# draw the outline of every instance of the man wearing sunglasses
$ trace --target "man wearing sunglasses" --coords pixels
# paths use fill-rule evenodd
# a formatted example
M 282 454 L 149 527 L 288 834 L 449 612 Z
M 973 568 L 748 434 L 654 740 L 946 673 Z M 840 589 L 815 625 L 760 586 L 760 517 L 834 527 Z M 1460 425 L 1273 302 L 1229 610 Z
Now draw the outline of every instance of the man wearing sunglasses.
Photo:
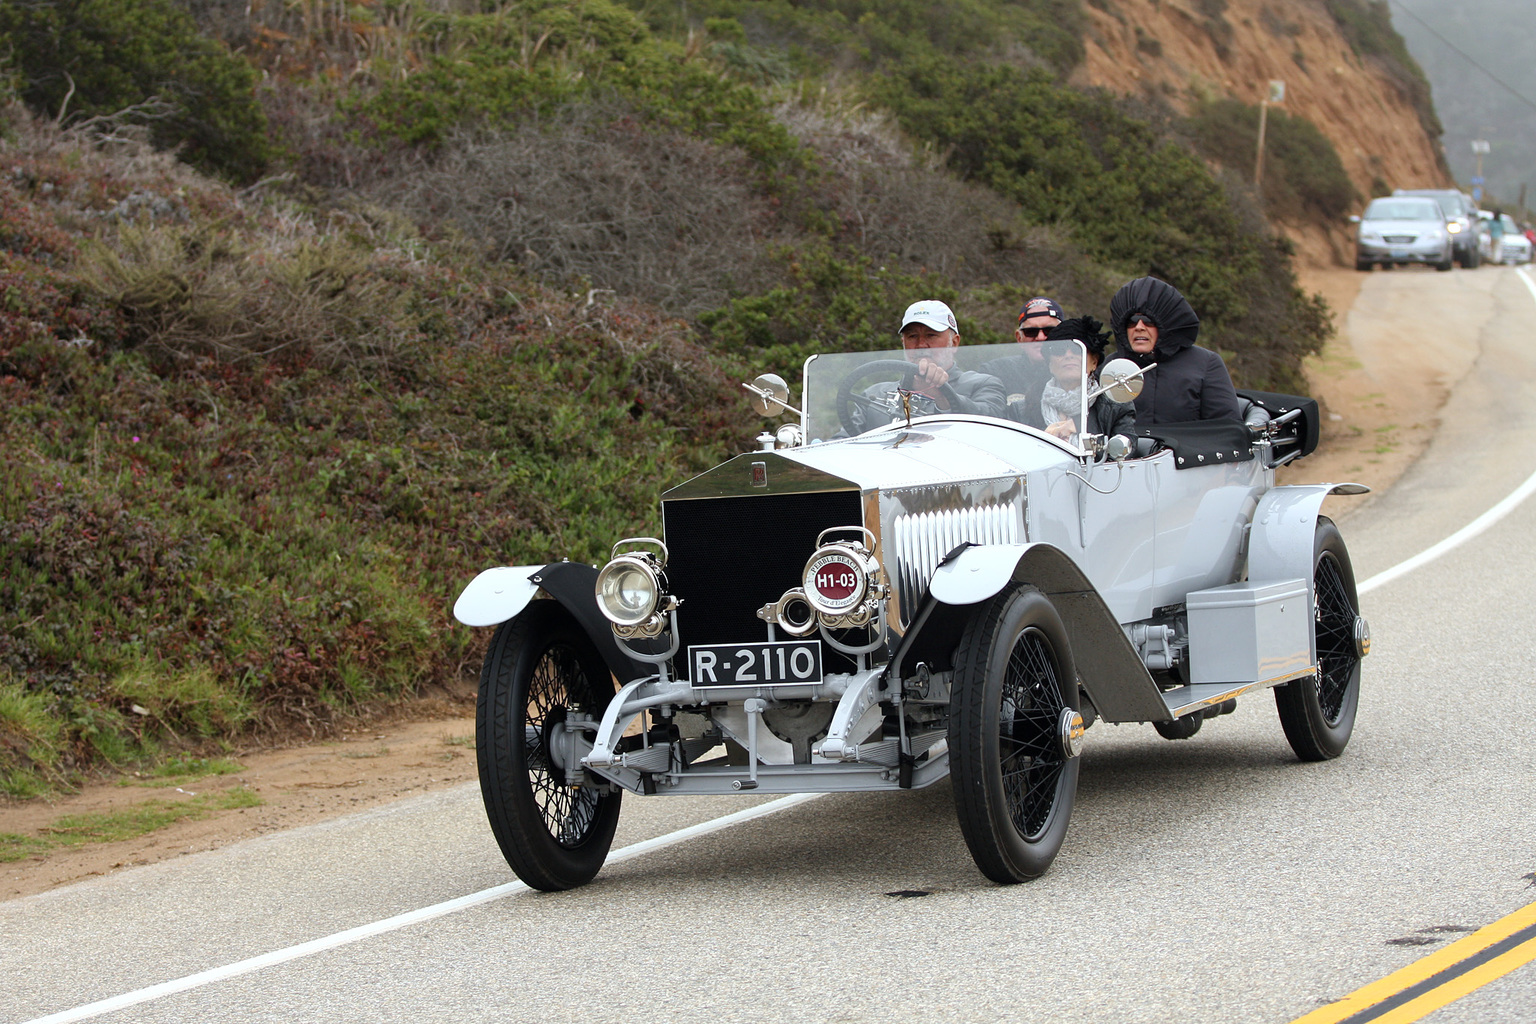
M 1145 375 L 1142 393 L 1135 399 L 1135 418 L 1138 428 L 1167 423 L 1222 419 L 1242 420 L 1238 400 L 1231 378 L 1219 353 L 1194 345 L 1201 321 L 1179 291 L 1170 284 L 1150 276 L 1132 280 L 1118 290 L 1110 304 L 1110 319 L 1117 344 L 1116 356 L 1128 358 L 1144 367 L 1156 362 L 1156 367 Z
M 1064 318 L 1061 307 L 1050 297 L 1038 296 L 1027 301 L 1020 311 L 1014 336 L 1022 347 L 1019 355 L 992 360 L 982 366 L 981 371 L 995 376 L 1002 381 L 1009 403 L 1020 401 L 1038 384 L 1051 375 L 1043 359 L 1040 343 L 1044 341 L 1050 329 L 1060 324 Z

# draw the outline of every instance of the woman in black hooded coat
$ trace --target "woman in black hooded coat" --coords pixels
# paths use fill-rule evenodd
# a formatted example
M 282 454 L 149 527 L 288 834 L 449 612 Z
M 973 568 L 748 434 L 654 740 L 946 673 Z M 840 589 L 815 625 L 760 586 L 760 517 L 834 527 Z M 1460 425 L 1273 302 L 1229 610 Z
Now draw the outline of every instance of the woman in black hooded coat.
M 1194 345 L 1199 329 L 1199 319 L 1181 293 L 1170 284 L 1150 276 L 1128 281 L 1113 297 L 1110 308 L 1111 325 L 1117 342 L 1116 356 L 1130 359 L 1142 367 L 1157 362 L 1156 368 L 1144 376 L 1144 387 L 1134 404 L 1137 425 L 1142 428 L 1167 423 L 1222 419 L 1241 420 L 1238 399 L 1225 364 L 1217 353 Z

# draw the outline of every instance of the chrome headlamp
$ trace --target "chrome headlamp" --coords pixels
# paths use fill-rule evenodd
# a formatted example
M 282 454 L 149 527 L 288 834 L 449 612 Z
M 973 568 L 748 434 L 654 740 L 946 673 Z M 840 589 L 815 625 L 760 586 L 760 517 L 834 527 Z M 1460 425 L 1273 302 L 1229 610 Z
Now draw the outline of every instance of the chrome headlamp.
M 665 613 L 676 607 L 677 600 L 667 595 L 663 571 L 667 560 L 667 550 L 663 542 L 654 538 L 627 538 L 615 544 L 610 560 L 599 573 L 595 585 L 596 598 L 600 612 L 612 623 L 615 634 L 622 638 L 651 638 L 660 634 L 666 627 Z M 654 545 L 661 554 L 638 548 L 641 544 Z M 621 554 L 620 549 L 627 546 L 637 547 Z
M 816 613 L 822 625 L 835 628 L 865 626 L 875 619 L 888 592 L 880 566 L 869 547 L 859 540 L 824 542 L 829 533 L 858 531 L 874 543 L 873 533 L 862 527 L 838 527 L 822 531 L 817 540 L 818 547 L 805 566 L 802 577 L 804 599 Z

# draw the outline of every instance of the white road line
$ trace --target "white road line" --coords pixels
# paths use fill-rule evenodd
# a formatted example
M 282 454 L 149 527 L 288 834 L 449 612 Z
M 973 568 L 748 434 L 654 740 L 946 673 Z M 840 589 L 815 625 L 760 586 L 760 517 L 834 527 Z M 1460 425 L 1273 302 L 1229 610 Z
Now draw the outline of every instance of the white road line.
M 1363 594 L 1411 572 L 1437 559 L 1484 532 L 1511 512 L 1536 490 L 1536 473 L 1533 473 L 1511 494 L 1464 527 L 1426 550 L 1368 579 L 1357 586 L 1357 592 Z M 1516 275 L 1536 301 L 1536 287 L 1525 268 L 1516 271 Z
M 492 901 L 530 889 L 522 882 L 512 882 L 206 971 L 34 1019 L 25 1024 L 61 1024 L 89 1019 L 133 1006 L 319 953 Z M 817 793 L 791 795 L 625 847 L 609 854 L 605 864 L 613 864 L 791 808 L 824 795 Z
M 83 1020 L 332 949 L 524 891 L 529 888 L 521 882 L 513 882 L 248 959 L 29 1021 L 24 1024 L 62 1024 Z M 1363 594 L 1431 562 L 1488 529 L 1536 491 L 1536 473 L 1532 474 L 1517 490 L 1462 529 L 1423 552 L 1358 584 L 1357 591 Z M 796 794 L 612 851 L 605 863 L 616 863 L 802 804 L 824 794 Z M 1536 286 L 1523 268 L 1516 273 L 1536 300 Z

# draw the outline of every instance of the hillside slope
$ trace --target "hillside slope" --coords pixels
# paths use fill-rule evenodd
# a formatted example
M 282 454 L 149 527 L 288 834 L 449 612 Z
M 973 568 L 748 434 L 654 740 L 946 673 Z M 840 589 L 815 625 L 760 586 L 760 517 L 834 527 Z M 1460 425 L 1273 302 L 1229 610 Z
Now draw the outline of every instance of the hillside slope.
M 1091 24 L 1085 38 L 1085 59 L 1074 75 L 1075 82 L 1162 101 L 1184 114 L 1199 100 L 1229 95 L 1250 104 L 1258 104 L 1270 79 L 1286 82 L 1285 111 L 1313 122 L 1334 146 L 1358 193 L 1367 197 L 1383 188 L 1442 186 L 1450 183 L 1437 140 L 1429 131 L 1435 127 L 1425 85 L 1413 81 L 1418 69 L 1394 59 L 1377 36 L 1352 45 L 1348 25 L 1332 12 L 1361 10 L 1350 3 L 1320 0 L 1094 0 L 1086 5 Z M 1293 237 L 1313 234 L 1299 225 L 1286 225 Z M 1303 246 L 1303 254 L 1316 258 L 1321 253 Z M 1234 169 L 1251 176 L 1252 166 Z

